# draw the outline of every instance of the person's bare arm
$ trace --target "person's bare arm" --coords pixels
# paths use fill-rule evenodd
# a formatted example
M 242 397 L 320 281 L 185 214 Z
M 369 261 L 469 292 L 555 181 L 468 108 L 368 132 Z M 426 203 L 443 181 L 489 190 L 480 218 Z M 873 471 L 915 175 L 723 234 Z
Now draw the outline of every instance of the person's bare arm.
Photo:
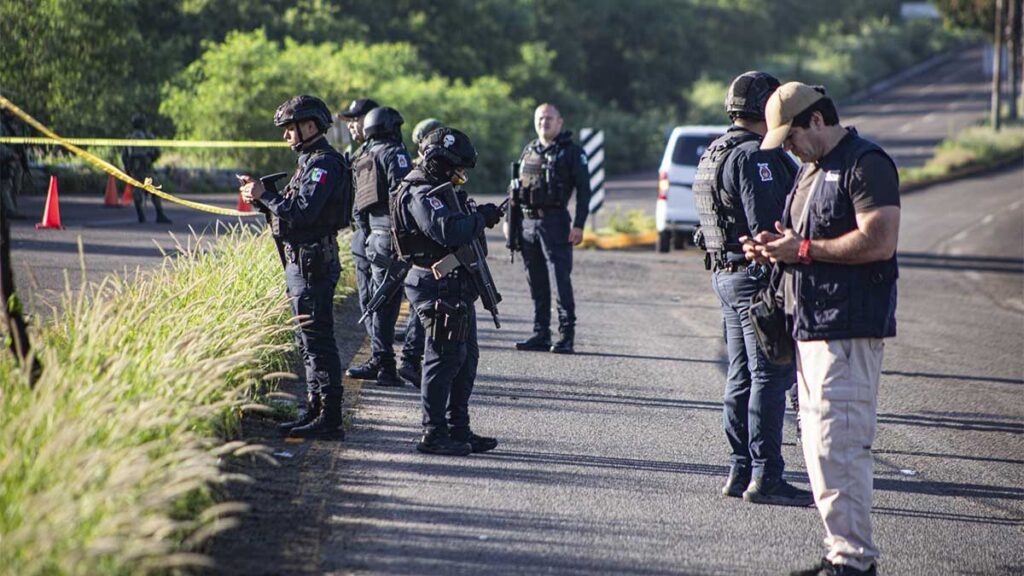
M 887 260 L 895 253 L 898 241 L 900 210 L 899 206 L 883 206 L 867 211 L 856 213 L 857 228 L 841 236 L 831 239 L 812 239 L 809 254 L 812 260 L 833 263 L 855 265 Z M 777 222 L 777 228 L 782 237 L 767 243 L 757 252 L 769 258 L 773 262 L 796 263 L 798 251 L 803 238 L 790 229 L 784 229 Z

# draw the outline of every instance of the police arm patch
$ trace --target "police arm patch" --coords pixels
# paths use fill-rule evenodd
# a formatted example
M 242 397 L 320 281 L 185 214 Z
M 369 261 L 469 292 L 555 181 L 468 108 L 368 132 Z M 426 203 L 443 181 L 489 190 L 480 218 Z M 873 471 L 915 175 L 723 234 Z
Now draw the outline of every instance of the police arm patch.
M 427 197 L 427 200 L 431 207 L 436 210 L 440 210 L 444 208 L 444 204 L 438 199 L 434 197 Z
M 323 183 L 326 179 L 327 173 L 325 169 L 319 168 L 313 168 L 310 173 L 310 177 L 309 178 L 311 182 L 319 183 Z
M 759 177 L 762 182 L 769 182 L 773 180 L 773 176 L 770 168 L 768 163 L 757 163 Z
M 403 154 L 399 154 L 397 157 L 397 162 L 400 168 L 407 168 L 409 165 L 408 158 Z

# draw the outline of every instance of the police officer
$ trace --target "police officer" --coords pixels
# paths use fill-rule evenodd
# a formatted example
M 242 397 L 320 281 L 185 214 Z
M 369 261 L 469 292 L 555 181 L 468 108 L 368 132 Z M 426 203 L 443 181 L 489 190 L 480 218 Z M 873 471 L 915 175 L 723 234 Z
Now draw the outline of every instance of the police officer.
M 476 374 L 479 357 L 474 301 L 479 297 L 475 286 L 464 267 L 458 267 L 437 279 L 431 267 L 442 261 L 460 247 L 481 237 L 485 227 L 493 227 L 501 220 L 501 212 L 494 204 L 486 204 L 464 211 L 453 205 L 453 199 L 464 205 L 468 204 L 464 193 L 445 195 L 442 184 L 462 185 L 466 180 L 465 170 L 475 167 L 477 153 L 469 138 L 460 131 L 445 127 L 434 131 L 420 145 L 420 162 L 406 177 L 392 201 L 393 228 L 400 255 L 414 265 L 406 278 L 406 289 L 411 305 L 427 329 L 421 391 L 423 435 L 416 449 L 428 454 L 461 455 L 492 450 L 497 446 L 497 440 L 480 436 L 471 431 L 468 406 Z
M 338 228 L 347 224 L 350 209 L 342 191 L 346 189 L 344 179 L 350 178 L 341 155 L 330 146 L 324 135 L 332 123 L 331 114 L 322 100 L 313 96 L 301 95 L 288 100 L 276 110 L 274 124 L 284 129 L 284 138 L 298 155 L 298 169 L 282 193 L 265 188 L 262 182 L 243 175 L 240 191 L 244 200 L 252 202 L 269 216 L 275 239 L 280 242 L 285 262 L 285 276 L 294 314 L 309 317 L 296 330 L 299 349 L 304 362 L 307 387 L 307 410 L 298 420 L 280 425 L 281 430 L 293 437 L 343 439 L 341 364 L 334 336 L 333 319 L 333 298 L 340 273 L 337 237 Z
M 370 261 L 366 258 L 366 243 L 370 232 L 368 223 L 353 214 L 352 221 L 352 235 L 350 239 L 351 249 L 356 270 L 357 289 L 361 313 L 365 312 L 372 294 Z M 364 150 L 366 139 L 363 130 L 363 121 L 367 113 L 379 106 L 374 100 L 367 98 L 360 98 L 352 101 L 347 110 L 339 114 L 345 120 L 353 142 L 354 149 L 349 156 L 349 164 L 354 165 Z M 377 378 L 378 368 L 375 359 L 372 355 L 368 361 L 351 367 L 346 371 L 346 375 L 352 378 L 372 380 Z M 372 338 L 372 317 L 368 317 L 363 324 L 368 336 Z
M 27 215 L 17 211 L 17 198 L 21 193 L 21 187 L 29 166 L 25 155 L 24 146 L 9 144 L 0 144 L 0 200 L 9 219 L 26 219 Z M 0 136 L 20 136 L 14 125 L 15 115 L 5 108 L 0 113 Z
M 123 149 L 121 154 L 122 164 L 126 173 L 140 182 L 144 182 L 146 178 L 154 178 L 153 164 L 160 156 L 159 148 L 148 146 L 131 146 Z M 162 205 L 162 200 L 157 196 L 153 195 L 142 189 L 138 189 L 133 195 L 133 200 L 139 222 L 143 224 L 146 220 L 144 212 L 144 202 L 147 197 L 151 198 L 154 207 L 156 211 L 156 222 L 170 224 L 171 220 L 165 215 Z M 131 119 L 133 130 L 127 137 L 128 139 L 139 140 L 154 139 L 153 134 L 148 131 L 146 117 L 140 113 L 135 113 Z
M 746 312 L 752 297 L 767 285 L 764 268 L 747 266 L 740 238 L 775 228 L 774 224 L 781 216 L 786 197 L 792 186 L 797 167 L 781 148 L 763 151 L 758 148 L 766 131 L 764 104 L 779 85 L 779 81 L 767 73 L 752 71 L 738 76 L 731 84 L 724 105 L 732 123 L 726 134 L 714 141 L 701 157 L 693 185 L 693 192 L 701 223 L 697 240 L 706 251 L 704 265 L 713 272 L 712 286 L 720 301 L 729 360 L 723 410 L 724 427 L 731 450 L 731 471 L 721 494 L 758 503 L 804 506 L 811 504 L 811 493 L 794 487 L 783 481 L 782 428 L 787 391 L 795 378 L 794 365 L 772 365 L 758 347 L 753 329 Z
M 535 110 L 535 128 L 538 138 L 525 147 L 520 158 L 521 204 L 512 208 L 523 212 L 521 245 L 524 265 L 534 307 L 533 336 L 515 345 L 518 350 L 548 351 L 567 354 L 574 353 L 576 313 L 570 276 L 572 269 L 572 247 L 583 240 L 583 227 L 588 216 L 591 191 L 587 158 L 583 149 L 572 141 L 570 131 L 562 131 L 563 120 L 557 108 L 550 104 L 542 104 Z M 551 314 L 551 288 L 549 278 L 549 265 L 553 268 L 560 339 L 552 347 L 550 326 Z M 570 223 L 568 204 L 574 190 L 576 194 L 575 214 Z
M 412 132 L 412 139 L 417 148 L 425 137 L 435 130 L 444 126 L 442 122 L 435 118 L 427 118 L 417 123 Z
M 356 219 L 370 229 L 366 244 L 366 255 L 371 265 L 371 293 L 385 281 L 388 267 L 374 261 L 375 255 L 394 262 L 396 257 L 391 238 L 390 197 L 413 166 L 402 140 L 401 129 L 404 119 L 398 111 L 389 107 L 377 107 L 366 114 L 362 126 L 366 142 L 353 165 L 355 188 L 354 214 Z M 378 367 L 377 384 L 383 386 L 403 386 L 398 373 L 393 348 L 396 324 L 403 294 L 399 291 L 373 314 L 371 320 L 371 347 L 374 364 Z M 424 332 L 415 316 L 411 316 L 403 350 L 402 372 L 411 383 L 419 385 Z

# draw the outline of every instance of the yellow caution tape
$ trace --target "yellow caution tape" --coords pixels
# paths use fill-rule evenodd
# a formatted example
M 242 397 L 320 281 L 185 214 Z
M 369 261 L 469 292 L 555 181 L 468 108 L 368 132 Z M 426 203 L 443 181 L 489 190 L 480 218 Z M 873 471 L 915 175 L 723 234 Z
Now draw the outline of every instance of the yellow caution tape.
M 6 98 L 0 95 L 0 106 L 9 110 L 28 124 L 54 141 L 82 158 L 88 163 L 101 170 L 136 188 L 143 189 L 159 197 L 184 206 L 198 210 L 219 215 L 228 216 L 245 217 L 262 215 L 257 212 L 244 212 L 181 199 L 171 195 L 154 186 L 148 177 L 145 183 L 138 181 L 111 164 L 89 153 L 56 134 L 40 123 Z
M 181 148 L 281 148 L 288 147 L 287 142 L 251 141 L 194 141 L 155 139 L 109 139 L 87 138 L 63 138 L 64 142 L 80 146 L 122 147 L 129 146 L 147 146 Z M 48 145 L 61 143 L 57 139 L 42 137 L 25 137 L 3 136 L 0 140 L 0 144 L 35 144 Z

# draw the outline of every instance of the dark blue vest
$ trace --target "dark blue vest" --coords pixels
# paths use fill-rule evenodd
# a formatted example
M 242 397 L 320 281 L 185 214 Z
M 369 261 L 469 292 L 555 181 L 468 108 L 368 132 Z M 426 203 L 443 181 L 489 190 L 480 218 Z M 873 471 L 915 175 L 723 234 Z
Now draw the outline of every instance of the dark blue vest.
M 793 336 L 797 340 L 845 339 L 864 337 L 891 337 L 896 335 L 895 313 L 897 298 L 896 281 L 898 277 L 898 267 L 895 255 L 888 260 L 859 265 L 845 265 L 815 261 L 809 265 L 793 265 L 797 303 L 794 320 Z M 890 157 L 877 145 L 860 137 L 853 128 L 818 164 L 821 172 L 815 185 L 805 227 L 800 233 L 813 239 L 827 239 L 839 237 L 857 228 L 853 203 L 849 191 L 852 170 L 863 155 L 869 152 L 880 152 L 892 162 Z M 785 225 L 792 228 L 791 207 L 794 194 L 790 194 L 784 211 Z M 803 171 L 796 176 L 799 183 Z

